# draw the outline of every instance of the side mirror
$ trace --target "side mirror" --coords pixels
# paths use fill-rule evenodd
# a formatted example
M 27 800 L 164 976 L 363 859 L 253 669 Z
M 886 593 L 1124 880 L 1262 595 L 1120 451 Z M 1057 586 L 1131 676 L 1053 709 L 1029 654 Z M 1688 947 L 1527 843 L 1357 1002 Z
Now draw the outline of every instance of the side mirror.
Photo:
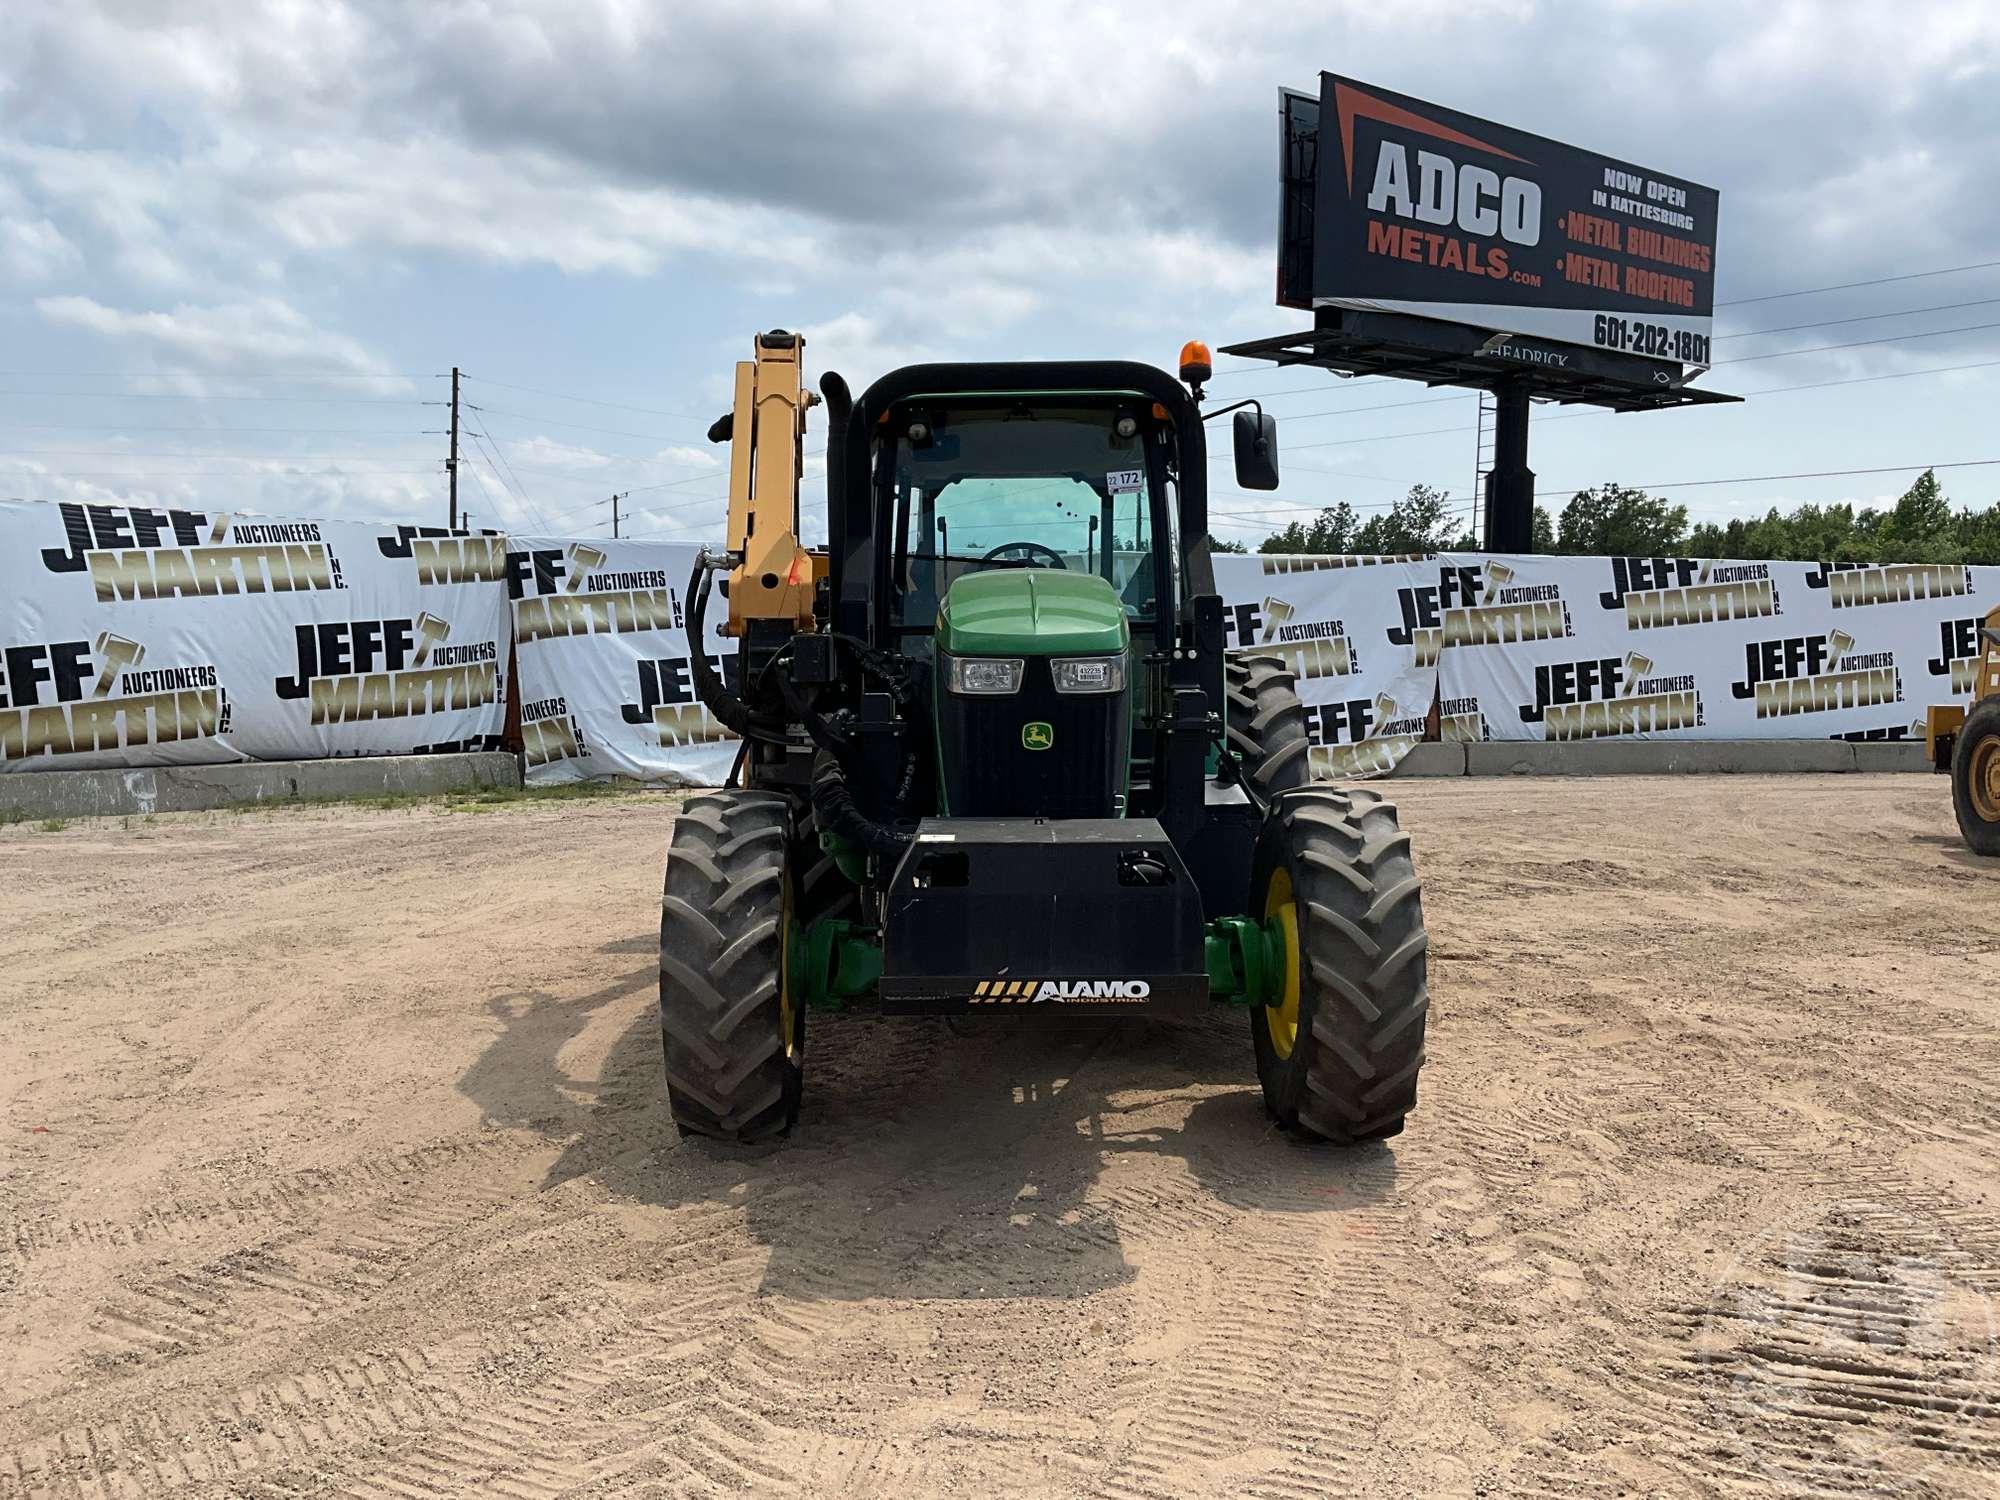
M 1233 437 L 1236 484 L 1240 489 L 1268 491 L 1279 488 L 1276 418 L 1259 410 L 1238 410 L 1233 417 Z

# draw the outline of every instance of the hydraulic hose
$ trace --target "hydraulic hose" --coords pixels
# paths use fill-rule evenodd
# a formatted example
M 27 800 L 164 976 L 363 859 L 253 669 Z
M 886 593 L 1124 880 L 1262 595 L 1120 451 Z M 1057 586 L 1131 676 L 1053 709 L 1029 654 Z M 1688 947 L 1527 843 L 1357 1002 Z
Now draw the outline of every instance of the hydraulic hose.
M 821 749 L 814 758 L 811 791 L 811 802 L 822 829 L 831 832 L 869 854 L 893 859 L 899 857 L 912 841 L 912 836 L 868 817 L 858 806 L 839 763 L 831 753 Z
M 706 617 L 713 572 L 721 563 L 704 548 L 698 555 L 688 585 L 687 635 L 690 645 L 690 669 L 698 697 L 721 724 L 743 738 L 785 744 L 783 725 L 757 712 L 731 693 L 712 668 L 704 648 L 707 639 Z

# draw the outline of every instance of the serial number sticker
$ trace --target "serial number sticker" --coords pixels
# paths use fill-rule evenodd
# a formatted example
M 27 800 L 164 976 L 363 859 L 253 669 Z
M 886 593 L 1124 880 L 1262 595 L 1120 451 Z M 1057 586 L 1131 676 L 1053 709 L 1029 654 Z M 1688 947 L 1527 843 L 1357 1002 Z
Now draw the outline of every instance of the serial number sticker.
M 1137 469 L 1107 471 L 1106 476 L 1107 491 L 1112 494 L 1131 493 L 1140 492 L 1144 487 L 1144 471 Z
M 954 833 L 923 833 L 918 835 L 917 842 L 955 842 L 957 837 Z

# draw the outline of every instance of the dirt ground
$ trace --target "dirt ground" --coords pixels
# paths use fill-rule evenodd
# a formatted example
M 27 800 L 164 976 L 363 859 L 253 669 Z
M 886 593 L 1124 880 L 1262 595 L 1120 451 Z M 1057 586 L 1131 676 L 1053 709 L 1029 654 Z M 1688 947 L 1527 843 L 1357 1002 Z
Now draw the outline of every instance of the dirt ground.
M 834 1018 L 814 1023 L 803 1127 L 781 1148 L 748 1152 L 677 1141 L 661 1104 L 653 947 L 668 798 L 644 795 L 466 811 L 317 809 L 0 829 L 0 1351 L 0 1495 L 1421 1496 L 2000 1493 L 2000 871 L 1958 846 L 1942 780 L 1908 777 L 1411 783 L 1395 786 L 1426 882 L 1434 1002 L 1421 1108 L 1402 1138 L 1352 1153 L 1294 1145 L 1266 1128 L 1242 1015 L 1179 1028 L 1106 1021 L 1047 1031 Z

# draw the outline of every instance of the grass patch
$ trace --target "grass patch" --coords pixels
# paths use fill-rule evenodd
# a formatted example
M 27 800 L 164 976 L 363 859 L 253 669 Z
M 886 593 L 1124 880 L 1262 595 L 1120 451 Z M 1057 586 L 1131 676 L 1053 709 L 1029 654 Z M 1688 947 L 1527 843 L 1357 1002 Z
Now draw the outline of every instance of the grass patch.
M 203 810 L 191 810 L 186 816 L 204 819 L 252 814 L 273 816 L 299 810 L 354 808 L 386 812 L 427 810 L 434 813 L 484 814 L 511 808 L 531 808 L 540 804 L 641 797 L 675 790 L 628 781 L 570 783 L 547 786 L 507 786 L 473 787 L 433 792 L 391 793 L 348 797 L 322 796 L 238 802 Z M 121 830 L 131 833 L 157 826 L 156 814 L 133 815 L 112 813 L 103 820 L 107 823 L 115 817 Z M 0 828 L 28 822 L 28 815 L 17 808 L 0 808 Z M 43 833 L 63 831 L 75 819 L 55 816 L 37 823 Z
M 236 812 L 276 812 L 289 809 L 354 807 L 382 811 L 405 811 L 423 808 L 455 813 L 486 813 L 504 807 L 634 796 L 650 789 L 633 782 L 581 782 L 547 786 L 497 786 L 422 793 L 389 793 L 352 797 L 316 797 L 235 804 L 229 810 Z

